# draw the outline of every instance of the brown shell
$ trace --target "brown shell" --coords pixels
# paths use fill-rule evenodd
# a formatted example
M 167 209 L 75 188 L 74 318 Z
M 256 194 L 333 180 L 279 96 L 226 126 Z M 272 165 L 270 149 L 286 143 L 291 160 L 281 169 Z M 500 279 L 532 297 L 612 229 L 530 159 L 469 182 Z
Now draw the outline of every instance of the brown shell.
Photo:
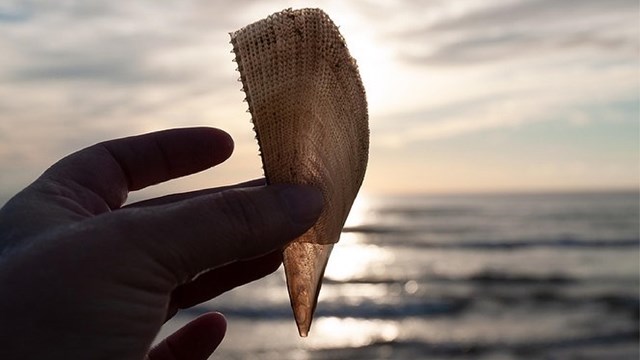
M 317 224 L 284 250 L 284 264 L 291 301 L 300 334 L 305 337 L 310 325 L 325 267 L 333 244 L 337 242 L 351 207 L 364 178 L 368 155 L 369 139 L 368 116 L 365 92 L 355 62 L 348 52 L 346 45 L 336 26 L 323 11 L 316 9 L 288 10 L 271 15 L 230 35 L 261 152 L 266 179 L 269 184 L 283 183 L 311 184 L 322 190 L 326 205 Z

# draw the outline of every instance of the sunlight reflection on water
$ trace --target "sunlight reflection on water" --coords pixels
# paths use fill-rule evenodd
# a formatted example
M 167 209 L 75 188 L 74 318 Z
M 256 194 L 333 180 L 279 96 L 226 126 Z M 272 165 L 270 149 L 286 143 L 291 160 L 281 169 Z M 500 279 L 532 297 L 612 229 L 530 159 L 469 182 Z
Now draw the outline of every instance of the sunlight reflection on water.
M 357 284 L 349 282 L 377 276 L 395 260 L 394 253 L 379 246 L 367 243 L 365 236 L 361 233 L 349 232 L 342 234 L 339 243 L 334 247 L 325 272 L 325 279 L 340 282 L 340 286 L 325 287 L 320 294 L 321 301 L 340 298 L 344 301 L 361 301 L 363 297 L 373 299 L 383 299 L 387 297 L 389 289 L 385 284 Z M 315 320 L 313 328 L 314 336 L 307 339 L 307 347 L 314 349 L 345 347 L 359 347 L 382 341 L 387 342 L 396 339 L 400 333 L 397 322 L 392 321 L 333 317 L 320 317 Z M 346 226 L 357 226 L 365 224 L 370 221 L 370 200 L 365 196 L 360 195 L 354 204 L 346 222 Z
M 392 253 L 377 245 L 367 244 L 363 242 L 360 235 L 352 233 L 343 233 L 339 243 L 334 247 L 325 272 L 325 278 L 336 281 L 346 281 L 365 277 L 366 276 L 376 276 L 383 267 L 375 266 L 379 264 L 386 264 L 392 261 L 394 257 Z
M 602 206 L 600 197 L 594 199 L 592 208 L 600 207 L 599 213 L 620 213 L 628 224 L 615 236 L 601 241 L 613 241 L 615 246 L 589 246 L 594 232 L 585 230 L 577 247 L 563 242 L 566 227 L 544 228 L 546 220 L 535 221 L 519 234 L 506 236 L 502 230 L 520 227 L 533 217 L 515 209 L 527 208 L 522 199 L 501 197 L 482 199 L 480 209 L 475 198 L 372 198 L 357 202 L 348 223 L 355 228 L 343 234 L 330 259 L 309 338 L 299 338 L 292 317 L 282 272 L 228 293 L 206 305 L 208 311 L 223 311 L 229 318 L 228 336 L 218 352 L 219 359 L 418 359 L 422 358 L 461 359 L 521 358 L 509 354 L 525 350 L 534 352 L 530 358 L 565 358 L 601 347 L 614 348 L 622 355 L 609 357 L 637 359 L 637 245 L 615 245 L 618 239 L 637 239 L 637 210 L 629 212 L 627 203 L 636 204 L 625 196 L 615 196 Z M 586 201 L 582 196 L 569 202 L 554 195 L 533 202 L 535 219 L 549 215 L 549 204 L 564 203 L 571 215 L 577 200 Z M 536 244 L 530 228 L 537 228 L 550 243 Z M 485 225 L 466 234 L 458 230 L 470 221 Z M 583 215 L 581 206 L 577 221 L 591 224 L 594 214 Z M 187 321 L 187 314 L 173 321 L 172 332 Z M 589 359 L 608 358 L 604 356 L 576 356 Z M 392 231 L 375 231 L 389 224 Z M 518 248 L 520 241 L 530 245 Z M 475 209 L 472 217 L 466 209 Z M 468 246 L 477 243 L 489 246 Z M 596 233 L 601 228 L 593 224 Z
M 393 253 L 379 246 L 367 243 L 364 234 L 348 232 L 341 234 L 339 243 L 334 247 L 325 272 L 325 278 L 336 281 L 344 282 L 372 275 L 377 275 L 378 270 L 384 268 L 376 265 L 384 264 L 388 264 L 394 260 Z M 370 215 L 371 202 L 369 198 L 361 194 L 356 200 L 353 205 L 346 223 L 347 228 L 361 225 L 369 222 L 368 216 Z
M 397 324 L 391 321 L 371 320 L 365 320 L 350 318 L 326 317 L 317 319 L 314 331 L 314 337 L 309 338 L 309 347 L 313 348 L 342 347 L 358 347 L 367 345 L 376 342 L 386 342 L 394 340 L 398 336 L 399 332 Z

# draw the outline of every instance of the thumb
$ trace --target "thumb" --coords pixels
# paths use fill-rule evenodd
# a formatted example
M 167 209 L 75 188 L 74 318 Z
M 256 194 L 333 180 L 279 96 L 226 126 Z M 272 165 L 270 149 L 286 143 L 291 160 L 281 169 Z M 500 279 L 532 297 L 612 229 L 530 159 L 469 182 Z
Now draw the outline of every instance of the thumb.
M 322 194 L 311 186 L 303 185 L 273 185 L 264 187 L 233 189 L 165 205 L 124 209 L 108 214 L 102 225 L 110 240 L 119 242 L 118 247 L 125 249 L 134 248 L 132 253 L 157 263 L 174 276 L 177 283 L 183 283 L 204 270 L 217 267 L 238 260 L 252 258 L 279 249 L 303 233 L 315 223 L 322 209 Z

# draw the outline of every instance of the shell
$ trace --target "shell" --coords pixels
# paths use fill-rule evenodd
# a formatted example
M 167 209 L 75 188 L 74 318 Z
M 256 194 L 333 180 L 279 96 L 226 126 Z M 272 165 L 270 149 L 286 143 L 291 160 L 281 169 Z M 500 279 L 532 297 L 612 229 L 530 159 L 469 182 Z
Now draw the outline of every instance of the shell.
M 335 25 L 324 12 L 318 9 L 288 10 L 270 16 L 230 34 L 234 52 L 261 153 L 265 176 L 268 184 L 287 183 L 314 185 L 322 191 L 325 201 L 325 207 L 316 225 L 284 249 L 284 265 L 291 302 L 300 335 L 306 336 L 310 326 L 324 272 L 333 244 L 337 242 L 349 212 L 364 178 L 368 158 L 369 134 L 366 96 L 355 61 L 350 55 L 344 40 Z

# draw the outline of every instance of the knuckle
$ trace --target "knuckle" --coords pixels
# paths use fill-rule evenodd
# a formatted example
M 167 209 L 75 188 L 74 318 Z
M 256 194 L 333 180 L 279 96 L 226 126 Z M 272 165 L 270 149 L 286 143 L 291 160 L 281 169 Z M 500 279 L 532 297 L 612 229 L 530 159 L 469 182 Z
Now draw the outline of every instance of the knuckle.
M 114 225 L 109 227 L 107 239 L 118 239 L 117 244 L 119 255 L 119 262 L 123 264 L 122 269 L 130 269 L 145 268 L 163 279 L 172 281 L 183 282 L 197 272 L 195 265 L 189 257 L 189 250 L 184 248 L 189 244 L 183 241 L 180 232 L 170 227 L 162 226 L 153 227 L 145 225 L 141 226 L 142 219 L 148 219 L 153 217 L 153 209 L 137 208 L 127 210 L 127 216 L 118 216 Z
M 230 240 L 230 245 L 238 248 L 237 250 L 247 249 L 250 245 L 255 247 L 255 241 L 251 240 L 271 235 L 278 223 L 277 211 L 264 206 L 258 199 L 253 192 L 239 189 L 235 189 L 220 193 L 220 201 L 216 204 L 217 210 L 221 215 L 221 220 L 225 222 L 225 233 L 219 234 Z
M 232 231 L 237 234 L 248 235 L 253 236 L 259 233 L 258 227 L 264 222 L 264 216 L 260 210 L 258 205 L 252 197 L 244 191 L 238 190 L 232 190 L 221 193 L 221 200 L 218 205 L 223 218 L 227 223 Z

